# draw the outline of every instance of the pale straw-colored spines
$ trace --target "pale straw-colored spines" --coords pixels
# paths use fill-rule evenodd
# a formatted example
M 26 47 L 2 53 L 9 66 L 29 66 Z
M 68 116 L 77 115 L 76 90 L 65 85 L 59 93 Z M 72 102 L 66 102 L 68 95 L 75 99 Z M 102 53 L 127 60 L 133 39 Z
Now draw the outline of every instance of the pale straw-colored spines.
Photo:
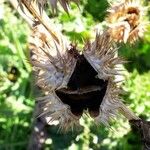
M 100 122 L 107 126 L 109 126 L 109 123 L 110 119 L 111 119 L 118 115 L 118 110 L 121 106 L 122 108 L 122 101 L 120 97 L 119 96 L 121 90 L 119 88 L 115 82 L 114 83 L 112 78 L 111 77 L 108 81 L 108 84 L 106 92 L 102 102 L 100 106 L 99 113 L 100 111 L 99 117 L 98 115 L 95 119 L 96 123 L 100 123 Z
M 127 118 L 129 120 L 133 120 L 131 119 L 137 120 L 140 118 L 138 117 L 124 104 L 122 99 L 120 95 L 123 91 L 122 90 L 114 80 L 115 79 L 111 78 L 108 80 L 108 84 L 106 92 L 102 102 L 100 106 L 99 112 L 101 112 L 98 114 L 100 115 L 95 118 L 94 119 L 96 123 L 97 124 L 102 123 L 107 126 L 109 126 L 109 122 L 113 119 L 121 114 Z
M 112 3 L 108 11 L 109 12 L 108 16 L 106 20 L 108 24 L 109 29 L 108 30 L 113 40 L 117 42 L 122 42 L 127 43 L 125 42 L 133 43 L 140 37 L 142 37 L 144 32 L 145 32 L 147 23 L 145 20 L 144 16 L 146 15 L 146 6 L 145 8 L 140 0 L 126 0 L 116 3 Z
M 75 67 L 76 63 L 75 59 L 69 55 L 67 48 L 68 44 L 64 37 L 58 36 L 59 42 L 60 43 L 55 42 L 52 37 L 42 25 L 37 25 L 34 29 L 32 35 L 29 40 L 30 44 L 31 62 L 33 66 L 33 68 L 37 76 L 37 85 L 45 90 L 52 91 L 50 90 L 55 90 L 61 88 L 65 88 Z
M 52 91 L 54 92 L 50 92 L 48 95 L 41 97 L 37 98 L 37 101 L 40 105 L 40 113 L 38 117 L 43 117 L 45 118 L 47 123 L 50 124 L 51 124 L 56 121 L 60 122 L 59 123 L 59 126 L 61 130 L 66 131 L 70 129 L 79 124 L 79 118 L 75 116 L 72 114 L 69 106 L 64 104 L 55 93 L 55 91 Z
M 97 33 L 95 40 L 93 43 L 88 42 L 85 47 L 84 55 L 89 62 L 98 73 L 98 77 L 101 79 L 107 80 L 109 77 L 113 77 L 115 75 L 121 74 L 120 73 L 117 67 L 118 64 L 122 64 L 125 62 L 122 58 L 117 56 L 116 54 L 117 48 L 116 49 L 113 45 L 113 43 L 108 33 L 109 32 L 105 32 L 101 34 L 99 33 Z

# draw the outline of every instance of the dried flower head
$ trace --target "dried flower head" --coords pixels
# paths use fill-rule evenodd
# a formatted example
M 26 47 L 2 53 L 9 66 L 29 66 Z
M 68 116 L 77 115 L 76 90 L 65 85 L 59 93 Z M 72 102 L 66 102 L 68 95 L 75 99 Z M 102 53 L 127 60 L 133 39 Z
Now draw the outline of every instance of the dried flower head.
M 110 38 L 107 33 L 100 35 L 98 33 L 93 43 L 89 42 L 85 46 L 83 54 L 79 54 L 77 50 L 75 45 L 69 43 L 63 36 L 58 33 L 56 36 L 58 40 L 58 42 L 55 41 L 52 36 L 43 25 L 37 24 L 33 29 L 33 33 L 30 39 L 30 44 L 31 62 L 37 78 L 37 85 L 43 90 L 45 94 L 38 99 L 41 111 L 40 116 L 44 116 L 49 124 L 55 121 L 59 121 L 60 126 L 64 131 L 76 125 L 79 125 L 79 120 L 85 112 L 89 114 L 97 122 L 101 122 L 108 125 L 108 120 L 113 117 L 117 114 L 117 110 L 121 109 L 125 115 L 131 118 L 135 117 L 133 116 L 123 104 L 119 96 L 120 90 L 115 81 L 115 75 L 119 75 L 119 71 L 116 64 L 121 64 L 125 61 L 115 55 L 116 50 L 113 46 Z
M 143 6 L 140 0 L 124 0 L 123 2 L 119 2 L 111 5 L 110 9 L 108 10 L 109 14 L 107 18 L 107 21 L 109 25 L 109 29 L 108 30 L 113 39 L 118 42 L 122 42 L 126 43 L 127 41 L 131 43 L 135 42 L 139 37 L 142 37 L 145 30 L 146 23 L 144 20 L 143 16 L 145 16 L 146 11 L 146 7 Z

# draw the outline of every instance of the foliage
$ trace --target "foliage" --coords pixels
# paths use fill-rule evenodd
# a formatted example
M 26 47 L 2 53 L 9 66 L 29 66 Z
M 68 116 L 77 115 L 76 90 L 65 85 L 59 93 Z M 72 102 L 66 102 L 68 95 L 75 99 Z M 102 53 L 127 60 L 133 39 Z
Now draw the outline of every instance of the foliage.
M 10 5 L 7 3 L 0 6 L 0 11 L 4 10 L 4 15 L 0 16 L 0 134 L 0 150 L 21 150 L 26 149 L 31 132 L 33 119 L 32 115 L 34 108 L 34 104 L 33 83 L 31 75 L 31 68 L 28 62 L 27 36 L 28 38 L 30 31 L 27 25 L 16 13 Z M 132 132 L 128 123 L 124 118 L 117 118 L 117 121 L 112 121 L 112 129 L 108 129 L 102 126 L 95 126 L 92 119 L 85 117 L 80 121 L 83 127 L 78 131 L 66 133 L 65 134 L 57 132 L 58 128 L 54 126 L 49 126 L 48 129 L 49 136 L 45 143 L 45 150 L 52 149 L 84 150 L 92 149 L 96 150 L 100 149 L 105 150 L 110 150 L 114 149 L 119 150 L 126 150 L 141 149 L 140 139 L 138 139 L 135 128 Z M 134 46 L 121 45 L 120 47 L 119 55 L 123 55 L 127 60 L 132 61 L 127 65 L 125 65 L 126 69 L 126 78 L 123 89 L 128 92 L 123 96 L 125 103 L 129 104 L 133 111 L 138 115 L 150 120 L 149 116 L 150 104 L 150 86 L 149 82 L 150 74 L 149 70 L 150 68 L 150 60 L 149 62 L 150 54 L 150 28 L 144 38 Z M 66 34 L 70 39 L 78 43 L 80 49 L 83 45 L 83 42 L 90 37 L 94 37 L 92 32 L 96 27 L 97 22 L 103 21 L 108 4 L 106 0 L 101 6 L 101 2 L 97 0 L 87 1 L 83 0 L 80 10 L 73 3 L 71 6 L 72 8 L 69 17 L 61 8 L 57 16 L 52 17 L 53 21 L 60 25 L 62 32 Z M 100 29 L 105 25 L 105 21 L 98 25 Z
M 12 13 L 11 8 L 7 6 L 8 7 L 4 7 L 5 11 L 5 17 L 0 20 L 0 26 L 1 24 L 0 33 L 0 133 L 1 131 L 0 138 L 0 149 L 20 149 L 27 144 L 28 140 L 27 138 L 30 134 L 31 126 L 31 118 L 33 107 L 34 102 L 32 98 L 32 94 L 30 80 L 30 76 L 31 68 L 26 59 L 27 48 L 26 43 L 27 34 L 29 34 L 29 29 L 27 25 L 23 21 L 18 19 L 15 15 L 15 12 Z

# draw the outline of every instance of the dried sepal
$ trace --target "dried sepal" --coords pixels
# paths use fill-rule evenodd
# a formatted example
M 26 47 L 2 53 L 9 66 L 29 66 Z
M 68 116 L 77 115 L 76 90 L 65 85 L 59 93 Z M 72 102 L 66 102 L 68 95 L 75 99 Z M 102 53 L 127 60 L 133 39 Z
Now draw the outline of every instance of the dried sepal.
M 97 123 L 101 122 L 107 126 L 109 126 L 109 120 L 115 117 L 120 112 L 126 117 L 129 119 L 133 118 L 136 119 L 138 118 L 123 104 L 122 99 L 119 94 L 123 92 L 120 88 L 120 82 L 119 80 L 119 85 L 115 78 L 117 75 L 122 76 L 121 70 L 119 67 L 120 64 L 123 64 L 127 62 L 122 58 L 116 55 L 117 49 L 114 45 L 112 40 L 108 32 L 106 31 L 101 34 L 97 33 L 96 37 L 93 43 L 89 42 L 86 43 L 84 54 L 85 57 L 91 65 L 97 72 L 98 74 L 98 78 L 103 80 L 108 81 L 107 89 L 105 95 L 99 108 L 99 114 L 98 116 L 94 118 L 95 122 Z
M 69 106 L 63 103 L 62 102 L 59 98 L 54 91 L 53 92 L 49 92 L 46 96 L 38 98 L 37 101 L 40 107 L 40 111 L 41 111 L 38 117 L 44 117 L 46 120 L 48 124 L 50 124 L 56 121 L 60 122 L 59 123 L 59 127 L 64 131 L 67 131 L 68 129 L 78 125 L 79 123 L 79 117 L 74 116 L 71 112 Z
M 98 73 L 98 78 L 105 80 L 108 80 L 108 84 L 106 92 L 102 102 L 99 109 L 100 113 L 100 115 L 93 119 L 97 122 L 96 123 L 102 122 L 104 124 L 108 126 L 109 125 L 108 123 L 110 119 L 116 115 L 117 111 L 121 104 L 120 100 L 118 99 L 119 91 L 114 81 L 115 75 L 118 75 L 119 73 L 115 68 L 116 65 L 119 64 L 123 63 L 123 60 L 122 60 L 118 57 L 115 55 L 117 50 L 118 49 L 114 48 L 113 43 L 108 33 L 107 32 L 101 33 L 103 34 L 97 33 L 96 36 L 95 40 L 93 43 L 89 42 L 88 41 L 85 47 L 84 55 L 93 67 Z
M 124 0 L 124 1 L 111 4 L 111 5 L 108 11 L 109 13 L 107 18 L 108 26 L 109 27 L 108 31 L 113 39 L 117 42 L 122 42 L 127 43 L 125 42 L 133 43 L 140 37 L 142 37 L 145 30 L 146 30 L 146 26 L 147 24 L 145 20 L 144 21 L 144 17 L 146 14 L 146 7 L 143 6 L 140 0 Z
M 121 93 L 123 92 L 117 84 L 118 83 L 115 83 L 113 78 L 110 78 L 109 81 L 106 93 L 100 106 L 100 115 L 95 118 L 94 119 L 97 124 L 99 123 L 103 123 L 104 125 L 109 126 L 109 121 L 117 116 L 119 116 L 119 112 L 120 113 L 125 116 L 128 120 L 132 120 L 133 119 L 138 120 L 139 118 L 124 104 L 122 98 L 120 96 Z
M 45 90 L 51 91 L 55 89 L 64 88 L 66 87 L 69 79 L 76 64 L 76 60 L 68 54 L 67 48 L 68 44 L 66 39 L 65 41 L 65 38 L 58 34 L 57 36 L 59 40 L 59 44 L 53 40 L 53 37 L 48 32 L 42 25 L 38 25 L 33 29 L 33 33 L 29 40 L 30 44 L 31 62 L 33 66 L 33 68 L 37 76 L 37 85 Z

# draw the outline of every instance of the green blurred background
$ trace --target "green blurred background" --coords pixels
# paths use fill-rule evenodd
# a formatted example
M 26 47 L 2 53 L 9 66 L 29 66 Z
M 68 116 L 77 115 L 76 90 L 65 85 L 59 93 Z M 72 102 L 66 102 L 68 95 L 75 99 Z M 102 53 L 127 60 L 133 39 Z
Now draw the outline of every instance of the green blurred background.
M 35 99 L 36 95 L 34 91 L 35 87 L 33 80 L 31 67 L 28 61 L 28 47 L 27 40 L 30 34 L 30 29 L 23 19 L 17 13 L 8 2 L 2 3 L 2 0 L 0 3 L 0 150 L 26 150 L 31 135 L 34 117 L 33 116 L 35 104 Z M 102 125 L 98 126 L 98 127 L 94 125 L 93 120 L 85 117 L 80 121 L 82 128 L 78 131 L 66 133 L 57 132 L 58 128 L 54 125 L 48 127 L 48 136 L 43 149 L 46 150 L 121 150 L 141 150 L 140 136 L 136 129 L 131 130 L 131 128 L 126 118 L 120 117 L 111 123 L 111 128 L 107 128 Z M 143 39 L 139 41 L 134 45 L 120 45 L 119 54 L 129 60 L 129 63 L 125 65 L 125 81 L 122 88 L 127 92 L 123 96 L 124 101 L 136 114 L 146 120 L 150 120 L 150 44 L 150 25 Z M 93 37 L 93 32 L 97 26 L 102 29 L 105 24 L 104 18 L 106 15 L 106 11 L 109 6 L 107 0 L 81 0 L 80 9 L 72 3 L 69 17 L 60 7 L 58 15 L 49 14 L 55 23 L 56 22 L 62 30 L 62 32 L 68 36 L 72 40 L 78 43 L 79 47 L 82 47 L 84 39 Z M 150 4 L 147 0 L 145 5 L 150 6 Z M 150 19 L 148 14 L 146 18 Z

